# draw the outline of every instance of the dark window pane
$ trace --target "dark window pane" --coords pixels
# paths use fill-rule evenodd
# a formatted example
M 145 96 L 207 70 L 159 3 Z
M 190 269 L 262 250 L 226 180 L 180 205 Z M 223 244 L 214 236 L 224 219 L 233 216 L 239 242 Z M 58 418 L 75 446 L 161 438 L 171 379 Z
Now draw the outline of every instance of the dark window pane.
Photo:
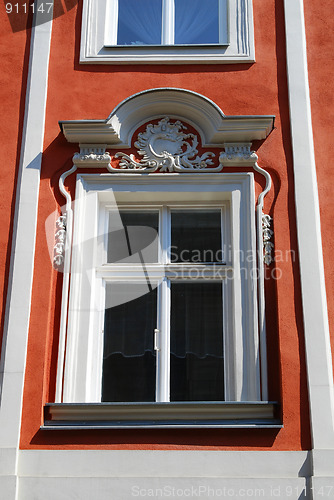
M 157 289 L 150 290 L 147 285 L 138 283 L 108 283 L 106 289 L 106 300 L 102 386 L 102 401 L 125 402 L 146 402 L 155 400 L 155 385 L 156 371 L 155 352 L 153 348 L 153 342 L 154 330 L 157 326 Z
M 219 44 L 219 19 L 218 14 L 219 0 L 175 0 L 175 44 Z
M 111 211 L 109 217 L 108 252 L 107 262 L 112 263 L 123 261 L 126 263 L 150 263 L 158 261 L 158 255 L 159 241 L 158 236 L 159 212 L 141 211 L 120 211 Z
M 198 210 L 194 211 L 186 210 L 178 210 L 172 211 L 171 219 L 172 227 L 172 237 L 171 262 L 218 262 L 222 260 L 221 241 L 221 212 L 217 209 L 209 209 L 207 210 Z
M 118 26 L 117 39 L 117 45 L 148 45 L 152 44 L 161 45 L 162 17 L 162 0 L 119 0 Z
M 171 372 L 170 395 L 171 401 L 224 401 L 224 376 L 222 306 L 222 282 L 190 282 L 172 283 L 171 290 L 171 325 L 170 354 Z

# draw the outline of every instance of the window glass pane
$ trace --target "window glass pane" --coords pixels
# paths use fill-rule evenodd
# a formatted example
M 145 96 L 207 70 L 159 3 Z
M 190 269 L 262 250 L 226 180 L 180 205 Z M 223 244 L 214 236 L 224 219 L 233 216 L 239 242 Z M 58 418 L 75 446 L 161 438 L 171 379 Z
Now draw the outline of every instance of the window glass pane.
M 219 0 L 175 0 L 175 44 L 219 44 Z
M 171 284 L 171 307 L 170 370 L 171 374 L 170 389 L 170 395 L 171 401 L 224 401 L 224 382 L 222 304 L 222 282 L 198 282 L 190 281 Z
M 119 0 L 118 22 L 117 45 L 134 45 L 161 44 L 162 18 L 162 0 Z
M 157 289 L 152 289 L 143 283 L 108 283 L 106 287 L 106 303 L 104 337 L 103 371 L 102 376 L 102 401 L 117 402 L 146 402 L 155 400 L 155 393 L 156 361 L 153 345 L 154 330 L 157 326 Z
M 108 255 L 106 260 L 110 263 L 114 263 L 122 261 L 122 263 L 142 263 L 157 262 L 158 258 L 159 240 L 158 236 L 159 212 L 155 211 L 130 211 L 122 210 L 118 211 L 114 210 L 109 213 Z
M 172 245 L 170 258 L 171 262 L 222 262 L 221 233 L 221 211 L 218 209 L 208 209 L 206 210 L 176 210 L 171 212 L 172 236 Z

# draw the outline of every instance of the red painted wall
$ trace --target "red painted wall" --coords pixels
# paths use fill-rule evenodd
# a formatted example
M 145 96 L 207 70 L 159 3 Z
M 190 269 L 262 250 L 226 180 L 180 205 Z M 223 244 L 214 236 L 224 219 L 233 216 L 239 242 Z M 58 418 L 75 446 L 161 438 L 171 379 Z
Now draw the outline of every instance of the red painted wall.
M 0 3 L 0 49 L 1 71 L 0 100 L 1 111 L 0 130 L 2 163 L 1 170 L 0 193 L 1 226 L 0 239 L 0 290 L 1 294 L 0 309 L 0 346 L 2 341 L 7 293 L 10 255 L 15 199 L 15 187 L 19 163 L 22 131 L 24 114 L 26 84 L 30 43 L 30 29 L 25 29 L 32 19 L 12 17 L 10 21 L 7 15 L 4 3 Z
M 334 357 L 334 268 L 333 264 L 334 244 L 334 235 L 331 229 L 334 212 L 334 200 L 333 196 L 334 176 L 331 159 L 334 153 L 334 143 L 332 137 L 332 132 L 334 120 L 334 96 L 333 71 L 334 19 L 329 14 L 332 10 L 332 2 L 325 0 L 321 3 L 321 7 L 311 0 L 304 0 L 308 62 L 310 94 L 316 165 L 319 195 L 322 231 L 322 237 L 325 273 L 329 318 L 332 347 L 332 353 Z
M 42 170 L 31 320 L 29 336 L 21 438 L 21 448 L 82 448 L 135 449 L 255 449 L 295 450 L 310 448 L 310 443 L 298 261 L 291 258 L 291 250 L 296 253 L 296 235 L 291 150 L 285 63 L 284 24 L 282 0 L 254 0 L 257 64 L 222 65 L 140 66 L 110 66 L 96 65 L 84 66 L 78 65 L 81 15 L 80 7 L 54 21 L 51 52 L 44 152 Z M 270 383 L 270 399 L 281 401 L 284 428 L 280 430 L 117 430 L 107 431 L 47 432 L 38 430 L 42 420 L 43 403 L 53 401 L 59 317 L 60 277 L 51 267 L 44 232 L 44 220 L 63 200 L 57 191 L 57 181 L 60 173 L 70 168 L 72 155 L 79 148 L 67 144 L 58 127 L 58 119 L 106 118 L 114 107 L 125 98 L 144 89 L 167 86 L 193 90 L 211 99 L 228 115 L 276 114 L 276 128 L 264 143 L 255 145 L 260 158 L 259 164 L 268 169 L 273 178 L 274 187 L 265 202 L 265 211 L 274 215 L 275 249 L 288 254 L 288 258 L 277 263 L 281 278 L 266 281 L 267 293 L 268 351 Z

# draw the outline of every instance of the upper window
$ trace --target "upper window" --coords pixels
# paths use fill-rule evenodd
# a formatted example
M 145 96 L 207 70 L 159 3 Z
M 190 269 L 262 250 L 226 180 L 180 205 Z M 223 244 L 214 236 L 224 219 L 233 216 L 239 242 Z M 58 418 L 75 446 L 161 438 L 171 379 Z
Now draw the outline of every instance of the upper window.
M 252 13 L 251 0 L 107 0 L 103 3 L 96 0 L 84 0 L 84 5 L 81 46 L 81 62 L 134 62 L 166 62 L 170 63 L 187 62 L 248 62 L 254 60 Z
M 110 0 L 109 4 L 108 21 L 105 37 L 106 45 L 115 46 L 172 45 L 190 45 L 227 44 L 227 17 L 226 0 L 178 0 Z

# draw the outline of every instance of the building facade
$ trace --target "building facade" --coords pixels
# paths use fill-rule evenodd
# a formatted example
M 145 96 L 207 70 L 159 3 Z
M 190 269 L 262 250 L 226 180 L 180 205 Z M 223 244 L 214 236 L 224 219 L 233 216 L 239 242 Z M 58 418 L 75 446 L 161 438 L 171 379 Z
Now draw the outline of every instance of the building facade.
M 0 488 L 6 500 L 196 497 L 334 498 L 333 301 L 331 257 L 333 237 L 328 229 L 333 211 L 330 162 L 332 109 L 331 55 L 333 28 L 329 0 L 320 4 L 312 0 L 215 0 L 204 2 L 181 0 L 91 0 L 38 3 L 4 5 L 2 18 L 3 84 L 2 88 L 4 165 L 1 188 L 3 212 L 1 268 L 2 300 L 0 435 Z

